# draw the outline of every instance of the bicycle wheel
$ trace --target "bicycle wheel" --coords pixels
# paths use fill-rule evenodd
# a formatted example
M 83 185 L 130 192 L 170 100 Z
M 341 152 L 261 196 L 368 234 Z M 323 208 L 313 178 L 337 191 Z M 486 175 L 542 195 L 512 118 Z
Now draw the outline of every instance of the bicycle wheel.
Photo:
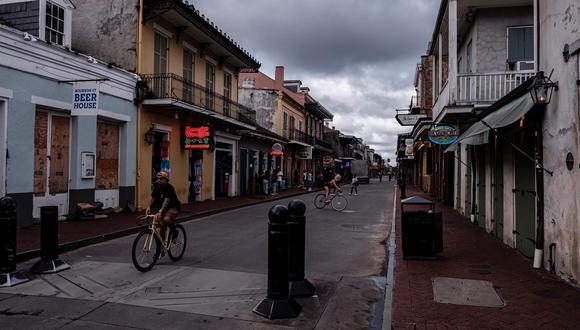
M 333 208 L 338 211 L 342 211 L 346 208 L 348 204 L 348 200 L 344 196 L 340 195 L 336 195 L 332 200 L 332 202 L 331 203 Z
M 157 237 L 153 235 L 150 229 L 147 229 L 140 232 L 135 239 L 132 248 L 132 260 L 134 265 L 139 271 L 144 272 L 151 270 L 159 258 L 161 247 L 161 243 Z
M 326 206 L 325 199 L 325 195 L 323 194 L 319 194 L 317 195 L 316 195 L 314 200 L 314 204 L 316 208 L 321 209 L 325 207 Z
M 169 245 L 168 254 L 171 260 L 176 261 L 182 258 L 186 248 L 187 240 L 186 233 L 184 228 L 181 224 L 176 224 L 175 227 L 176 227 L 177 237 L 172 237 Z

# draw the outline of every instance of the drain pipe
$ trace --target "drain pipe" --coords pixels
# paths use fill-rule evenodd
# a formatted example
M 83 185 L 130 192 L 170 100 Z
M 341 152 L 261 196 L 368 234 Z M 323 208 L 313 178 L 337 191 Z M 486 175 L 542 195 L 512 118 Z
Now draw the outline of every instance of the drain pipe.
M 542 264 L 544 244 L 544 193 L 543 170 L 539 164 L 543 164 L 543 152 L 542 129 L 542 115 L 537 119 L 536 142 L 536 185 L 537 201 L 536 199 L 537 207 L 537 224 L 533 268 L 541 268 Z
M 543 170 L 540 164 L 543 164 L 543 151 L 542 128 L 543 113 L 546 111 L 542 111 L 536 120 L 537 124 L 536 131 L 536 153 L 535 157 L 536 161 L 536 192 L 537 214 L 536 235 L 533 268 L 537 269 L 542 267 L 543 263 L 544 237 L 544 191 Z M 535 25 L 536 39 L 536 67 L 540 68 L 540 14 L 539 1 L 535 0 Z M 543 106 L 543 110 L 546 110 L 547 106 Z
M 472 186 L 471 193 L 472 202 L 471 205 L 471 212 L 470 217 L 471 223 L 475 223 L 476 217 L 476 165 L 475 146 L 471 144 L 470 148 L 471 152 L 470 154 L 471 162 L 471 188 Z

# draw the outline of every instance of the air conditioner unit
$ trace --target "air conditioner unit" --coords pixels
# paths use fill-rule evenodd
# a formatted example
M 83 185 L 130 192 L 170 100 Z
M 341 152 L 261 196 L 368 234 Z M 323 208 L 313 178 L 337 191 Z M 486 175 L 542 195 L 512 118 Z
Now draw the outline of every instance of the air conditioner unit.
M 526 71 L 533 70 L 534 68 L 534 61 L 519 61 L 517 62 L 516 63 L 516 71 Z

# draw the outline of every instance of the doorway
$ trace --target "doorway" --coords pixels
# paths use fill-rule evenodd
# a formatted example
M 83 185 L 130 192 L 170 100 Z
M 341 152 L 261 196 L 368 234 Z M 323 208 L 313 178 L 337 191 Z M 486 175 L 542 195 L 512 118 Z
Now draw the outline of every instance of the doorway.
M 249 178 L 248 171 L 248 153 L 247 149 L 240 149 L 240 173 L 239 171 L 240 177 L 240 195 L 247 195 L 248 193 L 248 176 Z
M 478 193 L 476 210 L 477 220 L 479 227 L 485 228 L 486 224 L 486 187 L 485 183 L 486 175 L 486 168 L 485 164 L 486 162 L 485 155 L 486 151 L 485 149 L 485 145 L 477 147 L 477 193 Z
M 0 100 L 0 197 L 4 197 L 6 194 L 6 152 L 7 148 L 6 144 L 7 126 L 7 102 L 1 99 Z
M 68 213 L 69 168 L 70 150 L 70 117 L 49 111 L 37 110 L 35 116 L 34 155 L 33 215 L 34 218 L 40 218 L 40 207 L 57 205 L 59 216 Z
M 153 184 L 155 180 L 157 173 L 163 171 L 168 173 L 168 175 L 171 175 L 170 163 L 169 158 L 170 137 L 170 133 L 165 131 L 155 130 L 154 135 L 155 138 L 152 147 L 152 175 L 151 179 Z
M 119 164 L 120 130 L 118 124 L 109 122 L 97 121 L 97 128 L 96 164 L 95 187 L 95 200 L 103 203 L 105 208 L 115 208 L 119 206 Z
M 215 155 L 215 197 L 225 197 L 233 195 L 231 193 L 233 186 L 233 171 L 232 173 L 233 168 L 232 161 L 233 163 L 232 145 L 218 142 L 217 144 L 219 148 L 216 148 Z
M 515 209 L 516 247 L 526 256 L 530 258 L 534 256 L 535 245 L 536 217 L 536 201 L 535 164 L 521 153 L 514 149 L 515 187 L 513 190 L 515 203 Z M 527 128 L 516 133 L 514 143 L 528 155 L 534 155 L 535 137 L 535 131 L 531 128 Z
M 202 201 L 202 183 L 203 161 L 203 151 L 199 150 L 190 150 L 189 165 L 189 177 L 188 202 Z
M 504 186 L 503 183 L 503 145 L 496 136 L 494 147 L 494 164 L 493 189 L 493 229 L 495 237 L 503 241 L 503 191 Z

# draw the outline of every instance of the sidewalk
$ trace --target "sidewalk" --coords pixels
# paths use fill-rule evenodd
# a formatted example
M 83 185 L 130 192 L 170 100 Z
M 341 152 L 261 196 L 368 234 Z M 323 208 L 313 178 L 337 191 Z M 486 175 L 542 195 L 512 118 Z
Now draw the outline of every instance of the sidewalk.
M 59 236 L 60 250 L 65 251 L 74 249 L 106 240 L 123 236 L 136 232 L 141 228 L 134 223 L 138 214 L 121 213 L 109 215 L 106 219 L 67 221 L 59 222 Z M 242 207 L 308 193 L 301 189 L 292 189 L 273 196 L 256 195 L 227 198 L 221 198 L 214 200 L 186 204 L 182 204 L 182 211 L 176 220 L 180 222 Z M 31 227 L 18 229 L 17 236 L 17 260 L 22 261 L 40 256 L 40 225 L 35 225 Z M 317 191 L 318 188 L 312 190 Z
M 543 269 L 533 269 L 531 262 L 516 250 L 507 246 L 475 225 L 473 225 L 449 207 L 436 202 L 436 211 L 443 213 L 444 228 L 443 232 L 444 250 L 436 260 L 404 260 L 402 255 L 400 197 L 397 206 L 395 274 L 393 308 L 393 327 L 397 329 L 424 329 L 509 328 L 578 329 L 580 322 L 580 291 Z M 505 307 L 481 307 L 439 303 L 434 301 L 432 278 L 445 277 L 489 281 L 506 304 Z M 429 195 L 421 192 L 413 187 L 407 187 L 407 196 L 419 196 L 433 200 Z

